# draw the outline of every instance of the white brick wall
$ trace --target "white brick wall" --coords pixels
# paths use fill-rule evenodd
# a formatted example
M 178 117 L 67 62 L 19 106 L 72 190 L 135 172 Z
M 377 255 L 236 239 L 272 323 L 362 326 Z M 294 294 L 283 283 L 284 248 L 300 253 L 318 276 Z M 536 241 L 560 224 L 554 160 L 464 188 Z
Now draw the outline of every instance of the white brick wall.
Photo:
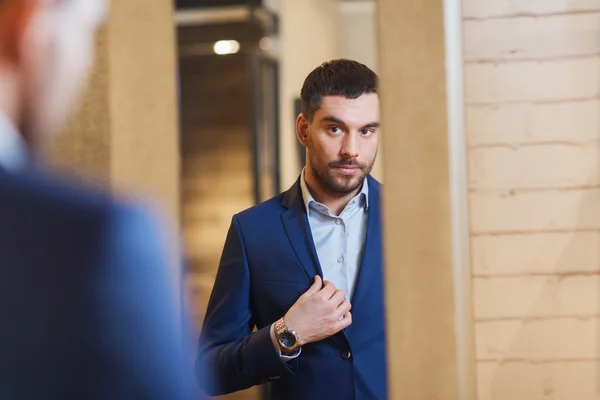
M 597 168 L 600 154 L 599 142 L 593 142 L 588 144 L 560 143 L 548 144 L 514 145 L 498 145 L 476 148 L 472 148 L 469 155 L 470 187 L 479 191 L 499 189 L 547 189 L 571 187 L 596 186 L 600 185 L 600 168 Z
M 529 318 L 541 318 L 580 315 L 584 316 L 595 315 L 600 316 L 600 276 L 588 274 L 560 276 L 554 274 L 545 276 L 531 276 L 491 277 L 475 278 L 473 284 L 474 296 L 477 300 L 474 305 L 475 319 L 479 321 L 491 322 L 508 318 L 524 319 Z
M 518 232 L 535 234 L 545 231 L 563 231 L 596 230 L 600 229 L 600 188 L 591 189 L 530 191 L 509 193 L 501 192 L 490 193 L 477 191 L 470 196 L 471 206 L 471 227 L 473 234 L 497 234 Z M 508 164 L 504 168 L 515 168 Z M 554 170 L 548 170 L 548 174 L 552 174 Z
M 600 102 L 597 98 L 570 102 L 544 103 L 493 104 L 488 106 L 472 105 L 468 107 L 467 122 L 471 134 L 468 138 L 470 146 L 497 144 L 538 144 L 559 142 L 563 143 L 586 144 L 597 143 L 600 130 Z M 469 76 L 469 81 L 473 82 Z
M 499 18 L 505 18 L 513 16 L 538 16 L 558 14 L 579 13 L 600 10 L 600 5 L 597 0 L 492 0 L 487 1 L 477 0 L 466 0 L 463 5 L 463 13 L 466 20 L 486 18 L 486 19 Z
M 478 400 L 531 400 L 535 399 L 574 400 L 600 400 L 600 0 L 464 0 L 465 88 L 466 94 L 472 264 L 478 393 Z
M 570 360 L 571 361 L 540 363 L 506 362 L 500 365 L 495 362 L 483 362 L 478 365 L 477 372 L 479 378 L 480 386 L 478 400 L 527 400 L 550 399 L 569 399 L 573 400 L 598 398 L 598 377 L 600 369 L 600 362 L 593 362 Z M 502 396 L 494 395 L 494 393 L 502 393 Z
M 597 38 L 597 28 L 600 24 L 600 12 L 558 15 L 543 18 L 533 17 L 527 17 L 475 20 L 468 20 L 464 22 L 465 46 L 465 57 L 468 61 L 485 60 L 533 60 L 578 57 L 594 55 L 600 53 L 600 42 Z
M 489 276 L 557 274 L 600 273 L 600 231 L 578 231 L 551 233 L 545 232 L 517 234 L 486 234 L 471 237 L 471 262 L 474 275 L 482 277 Z
M 525 320 L 521 319 L 483 322 L 478 323 L 476 330 L 477 339 L 476 348 L 479 360 L 484 360 L 542 362 L 548 360 L 597 360 L 593 355 L 598 354 L 600 347 L 598 336 L 600 325 L 600 317 L 573 317 L 567 318 L 561 317 L 559 318 Z M 580 383 L 576 381 L 574 385 Z
M 465 73 L 468 78 L 466 82 L 466 100 L 469 105 L 486 104 L 500 105 L 504 103 L 521 102 L 540 103 L 545 102 L 561 102 L 568 100 L 588 99 L 597 98 L 600 93 L 600 56 L 582 58 L 538 61 L 526 61 L 494 63 L 490 62 L 466 62 Z

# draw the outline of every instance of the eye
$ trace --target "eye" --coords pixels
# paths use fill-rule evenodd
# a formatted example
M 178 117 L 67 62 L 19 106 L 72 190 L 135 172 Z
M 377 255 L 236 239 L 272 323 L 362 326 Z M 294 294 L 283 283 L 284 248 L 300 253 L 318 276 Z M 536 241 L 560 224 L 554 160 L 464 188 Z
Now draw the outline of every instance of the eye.
M 361 135 L 365 136 L 369 136 L 373 134 L 374 132 L 374 130 L 372 129 L 363 129 L 360 131 Z
M 337 134 L 342 133 L 342 131 L 340 127 L 336 126 L 333 126 L 329 127 L 329 132 L 334 133 L 332 134 Z

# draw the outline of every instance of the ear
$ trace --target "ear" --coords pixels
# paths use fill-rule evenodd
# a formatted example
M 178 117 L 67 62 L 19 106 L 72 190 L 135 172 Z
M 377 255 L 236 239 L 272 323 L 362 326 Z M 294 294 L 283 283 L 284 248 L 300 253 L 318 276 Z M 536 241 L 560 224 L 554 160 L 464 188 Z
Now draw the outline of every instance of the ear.
M 24 56 L 23 51 L 27 42 L 35 15 L 39 11 L 42 6 L 43 0 L 6 0 L 0 7 L 0 54 L 7 61 L 16 64 L 21 64 Z
M 309 123 L 308 119 L 304 114 L 300 114 L 297 119 L 296 124 L 296 133 L 299 141 L 304 147 L 308 147 L 308 133 Z

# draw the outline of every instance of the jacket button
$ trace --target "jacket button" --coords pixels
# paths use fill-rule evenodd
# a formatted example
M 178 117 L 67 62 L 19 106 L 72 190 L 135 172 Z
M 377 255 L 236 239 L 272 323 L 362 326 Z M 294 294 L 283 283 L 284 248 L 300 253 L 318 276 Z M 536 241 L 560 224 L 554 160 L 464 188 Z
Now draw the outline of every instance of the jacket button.
M 342 359 L 347 360 L 351 359 L 352 355 L 349 349 L 345 351 L 344 350 L 341 354 Z

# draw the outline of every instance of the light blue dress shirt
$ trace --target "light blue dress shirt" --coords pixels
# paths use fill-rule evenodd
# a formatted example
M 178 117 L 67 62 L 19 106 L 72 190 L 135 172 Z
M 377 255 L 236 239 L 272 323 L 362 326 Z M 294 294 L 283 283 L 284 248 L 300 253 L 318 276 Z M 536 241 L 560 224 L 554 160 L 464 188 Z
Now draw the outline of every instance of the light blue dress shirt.
M 0 167 L 1 167 L 11 172 L 17 171 L 25 165 L 26 159 L 26 150 L 24 142 L 13 123 L 4 115 L 0 111 Z
M 336 288 L 347 292 L 347 300 L 351 300 L 355 285 L 365 244 L 368 215 L 368 183 L 365 179 L 360 193 L 353 198 L 338 216 L 334 215 L 327 206 L 316 201 L 310 192 L 305 180 L 305 170 L 302 170 L 301 187 L 310 227 L 324 279 L 332 282 Z
M 303 169 L 300 181 L 301 189 L 311 232 L 323 274 L 324 280 L 331 281 L 336 288 L 347 292 L 347 300 L 351 300 L 362 258 L 366 236 L 368 217 L 368 182 L 365 178 L 361 191 L 352 199 L 338 216 L 334 215 L 328 207 L 314 199 L 305 181 L 305 169 Z M 275 336 L 273 323 L 271 327 L 271 338 L 278 352 L 279 346 Z M 284 356 L 280 354 L 281 358 L 287 361 L 298 356 Z

